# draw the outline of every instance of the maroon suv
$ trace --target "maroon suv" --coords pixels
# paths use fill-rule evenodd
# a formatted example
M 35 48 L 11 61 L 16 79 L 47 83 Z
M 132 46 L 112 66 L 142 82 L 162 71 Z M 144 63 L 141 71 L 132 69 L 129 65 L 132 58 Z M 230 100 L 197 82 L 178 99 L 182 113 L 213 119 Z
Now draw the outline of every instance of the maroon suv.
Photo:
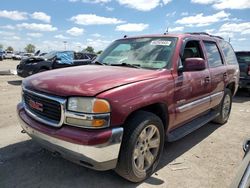
M 132 182 L 139 182 L 150 176 L 156 168 L 163 150 L 164 141 L 175 141 L 211 121 L 223 124 L 227 122 L 231 110 L 232 98 L 238 88 L 239 68 L 234 52 L 230 44 L 220 38 L 206 34 L 192 33 L 194 34 L 166 35 L 152 35 L 119 39 L 112 43 L 98 58 L 92 65 L 82 66 L 50 71 L 37 74 L 25 79 L 22 86 L 22 102 L 16 107 L 22 128 L 28 135 L 45 147 L 54 152 L 59 153 L 63 157 L 92 169 L 101 170 L 115 169 L 118 174 Z

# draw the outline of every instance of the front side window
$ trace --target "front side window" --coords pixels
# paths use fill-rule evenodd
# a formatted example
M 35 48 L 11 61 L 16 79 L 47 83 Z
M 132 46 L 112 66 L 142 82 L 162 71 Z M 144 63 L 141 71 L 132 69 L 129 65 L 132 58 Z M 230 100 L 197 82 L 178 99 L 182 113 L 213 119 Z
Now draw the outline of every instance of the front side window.
M 60 59 L 58 62 L 60 64 L 73 64 L 73 60 L 74 54 L 72 51 L 66 51 L 62 52 L 57 52 L 56 56 Z
M 209 67 L 215 67 L 223 65 L 222 59 L 217 46 L 216 43 L 212 42 L 204 42 L 205 48 L 206 48 L 208 63 Z
M 228 65 L 229 64 L 237 64 L 237 61 L 234 51 L 229 43 L 225 41 L 221 40 L 219 44 L 220 44 L 222 50 L 225 57 L 225 59 Z
M 118 40 L 113 43 L 102 53 L 98 59 L 98 61 L 107 65 L 122 65 L 126 64 L 135 65 L 142 68 L 155 69 L 160 69 L 165 67 L 170 64 L 172 54 L 174 50 L 177 38 L 171 37 L 160 37 L 158 38 L 148 38 L 126 39 Z

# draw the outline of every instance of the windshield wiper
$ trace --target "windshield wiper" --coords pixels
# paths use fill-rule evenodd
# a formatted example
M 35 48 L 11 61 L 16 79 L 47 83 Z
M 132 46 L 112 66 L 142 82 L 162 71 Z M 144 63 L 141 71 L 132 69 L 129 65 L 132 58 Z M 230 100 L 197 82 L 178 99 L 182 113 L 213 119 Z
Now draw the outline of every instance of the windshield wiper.
M 108 65 L 105 63 L 103 63 L 99 61 L 94 61 L 90 64 L 104 65 Z
M 140 64 L 136 64 L 122 63 L 118 64 L 116 63 L 112 63 L 114 64 L 110 63 L 111 66 L 122 66 L 134 68 L 141 68 Z

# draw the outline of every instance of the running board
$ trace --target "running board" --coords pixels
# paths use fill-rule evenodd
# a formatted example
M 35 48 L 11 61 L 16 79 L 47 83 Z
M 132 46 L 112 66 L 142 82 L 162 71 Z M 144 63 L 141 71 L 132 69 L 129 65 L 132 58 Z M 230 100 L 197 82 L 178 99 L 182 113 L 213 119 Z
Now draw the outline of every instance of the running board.
M 214 110 L 211 110 L 211 111 L 204 115 L 199 117 L 184 125 L 173 130 L 167 134 L 167 141 L 172 142 L 180 139 L 194 131 L 198 129 L 204 125 L 211 121 L 219 115 L 218 111 Z

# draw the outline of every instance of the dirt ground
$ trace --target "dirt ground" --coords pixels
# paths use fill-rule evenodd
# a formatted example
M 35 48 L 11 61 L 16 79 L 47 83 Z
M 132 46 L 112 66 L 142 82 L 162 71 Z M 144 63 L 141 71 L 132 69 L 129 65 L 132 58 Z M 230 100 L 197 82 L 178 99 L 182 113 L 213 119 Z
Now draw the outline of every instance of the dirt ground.
M 53 156 L 34 142 L 25 134 L 20 133 L 21 129 L 17 122 L 16 111 L 16 105 L 20 100 L 21 86 L 21 78 L 13 75 L 5 76 L 0 76 L 0 178 L 0 188 L 11 187 L 23 187 L 27 188 L 32 187 L 76 187 L 159 187 L 182 188 L 190 187 L 195 188 L 203 188 L 212 187 L 219 188 L 228 187 L 236 173 L 243 156 L 242 146 L 243 142 L 246 138 L 250 138 L 250 99 L 244 91 L 239 91 L 237 95 L 234 99 L 231 116 L 227 124 L 220 126 L 210 123 L 180 140 L 172 143 L 166 143 L 164 153 L 156 173 L 150 178 L 144 182 L 139 184 L 133 184 L 126 181 L 121 178 L 112 171 L 100 172 L 95 171 L 79 166 L 61 158 Z M 0 62 L 0 70 L 14 69 L 18 61 L 5 60 Z

